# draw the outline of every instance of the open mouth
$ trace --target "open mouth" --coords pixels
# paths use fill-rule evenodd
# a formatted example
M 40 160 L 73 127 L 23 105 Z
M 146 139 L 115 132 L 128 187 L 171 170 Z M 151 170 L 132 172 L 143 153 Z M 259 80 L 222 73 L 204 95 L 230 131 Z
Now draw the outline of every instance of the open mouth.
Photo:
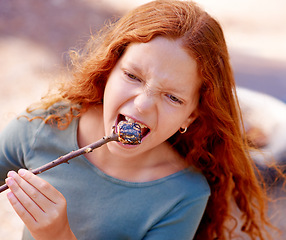
M 117 120 L 117 127 L 120 122 L 133 123 L 137 125 L 137 126 L 141 128 L 141 135 L 143 139 L 150 131 L 150 130 L 145 124 L 138 122 L 133 119 L 128 117 L 121 114 L 119 114 Z

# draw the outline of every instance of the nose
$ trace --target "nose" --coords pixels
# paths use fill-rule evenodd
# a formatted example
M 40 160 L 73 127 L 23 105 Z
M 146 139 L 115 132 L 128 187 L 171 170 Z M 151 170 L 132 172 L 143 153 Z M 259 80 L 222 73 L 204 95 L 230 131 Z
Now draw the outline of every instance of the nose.
M 153 111 L 156 104 L 156 94 L 149 89 L 145 89 L 145 90 L 139 93 L 138 94 L 135 98 L 134 102 L 135 106 L 140 113 L 144 113 L 148 112 Z

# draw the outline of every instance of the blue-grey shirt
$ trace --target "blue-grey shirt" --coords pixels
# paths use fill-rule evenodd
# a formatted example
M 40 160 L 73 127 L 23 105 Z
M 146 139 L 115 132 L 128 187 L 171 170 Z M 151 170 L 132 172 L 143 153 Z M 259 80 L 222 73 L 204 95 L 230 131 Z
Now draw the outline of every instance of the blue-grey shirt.
M 69 222 L 72 230 L 77 238 L 83 240 L 128 240 L 134 240 L 138 239 L 155 240 L 192 239 L 203 215 L 210 193 L 210 188 L 204 176 L 199 172 L 189 168 L 160 179 L 148 182 L 127 182 L 107 175 L 92 164 L 82 155 L 72 160 L 67 164 L 62 164 L 39 175 L 58 189 L 65 197 L 67 201 Z M 66 130 L 60 130 L 45 123 L 39 119 L 29 122 L 26 118 L 22 117 L 12 121 L 0 134 L 0 184 L 4 183 L 7 172 L 12 169 L 16 170 L 20 168 L 34 169 L 74 150 L 78 149 L 77 136 L 78 119 L 74 120 Z M 33 239 L 26 228 L 22 239 Z

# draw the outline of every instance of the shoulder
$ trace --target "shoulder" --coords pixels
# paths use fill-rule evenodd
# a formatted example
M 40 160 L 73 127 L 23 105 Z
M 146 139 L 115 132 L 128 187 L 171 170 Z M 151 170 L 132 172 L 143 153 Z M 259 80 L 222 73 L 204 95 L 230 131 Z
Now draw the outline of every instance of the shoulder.
M 20 115 L 11 120 L 7 126 L 1 131 L 0 135 L 1 139 L 7 141 L 10 139 L 14 141 L 18 140 L 24 143 L 27 143 L 27 140 L 33 136 L 36 132 L 38 128 L 42 121 L 39 119 L 34 120 L 36 121 L 28 121 L 34 117 L 32 116 L 26 112 L 22 112 Z
M 68 111 L 70 111 L 70 107 L 66 104 L 57 103 L 48 109 L 47 110 L 43 109 L 39 109 L 32 111 L 24 111 L 16 117 L 1 131 L 0 136 L 1 139 L 7 141 L 11 140 L 12 142 L 15 141 L 19 142 L 22 144 L 26 144 L 31 145 L 34 140 L 36 139 L 38 134 L 41 133 L 53 130 L 53 128 L 56 129 L 56 126 L 53 127 L 52 124 L 47 124 L 44 120 L 51 115 L 59 112 L 63 114 Z
M 178 177 L 176 177 L 171 181 L 175 181 L 180 187 L 180 191 L 184 193 L 186 198 L 194 199 L 199 198 L 208 198 L 210 194 L 210 187 L 205 177 L 201 172 L 191 167 L 188 168 L 183 170 L 178 173 Z

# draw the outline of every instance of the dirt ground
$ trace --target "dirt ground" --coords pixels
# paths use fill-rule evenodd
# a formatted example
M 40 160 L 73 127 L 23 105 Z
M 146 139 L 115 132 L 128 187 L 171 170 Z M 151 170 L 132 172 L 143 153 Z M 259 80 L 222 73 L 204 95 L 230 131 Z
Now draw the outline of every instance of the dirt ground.
M 28 0 L 24 1 L 18 0 L 0 0 L 0 131 L 7 125 L 10 120 L 32 103 L 38 100 L 47 90 L 50 82 L 56 77 L 66 64 L 68 57 L 68 50 L 81 45 L 88 39 L 90 33 L 94 33 L 106 23 L 109 18 L 116 19 L 128 9 L 149 0 L 124 0 L 120 1 L 112 0 L 54 0 L 46 1 Z M 262 0 L 243 0 L 230 3 L 226 0 L 197 0 L 203 6 L 221 22 L 226 34 L 226 38 L 229 45 L 235 76 L 239 85 L 270 94 L 282 100 L 286 101 L 286 50 L 285 46 L 286 38 L 286 17 L 284 13 L 286 2 L 279 0 L 270 1 Z M 22 223 L 7 201 L 5 193 L 1 193 L 0 198 L 0 240 L 16 240 L 21 239 Z M 270 214 L 274 216 L 273 221 L 286 232 L 286 224 L 282 219 L 285 214 L 285 200 L 280 200 L 270 207 Z M 274 195 L 284 196 L 279 187 L 272 190 Z

